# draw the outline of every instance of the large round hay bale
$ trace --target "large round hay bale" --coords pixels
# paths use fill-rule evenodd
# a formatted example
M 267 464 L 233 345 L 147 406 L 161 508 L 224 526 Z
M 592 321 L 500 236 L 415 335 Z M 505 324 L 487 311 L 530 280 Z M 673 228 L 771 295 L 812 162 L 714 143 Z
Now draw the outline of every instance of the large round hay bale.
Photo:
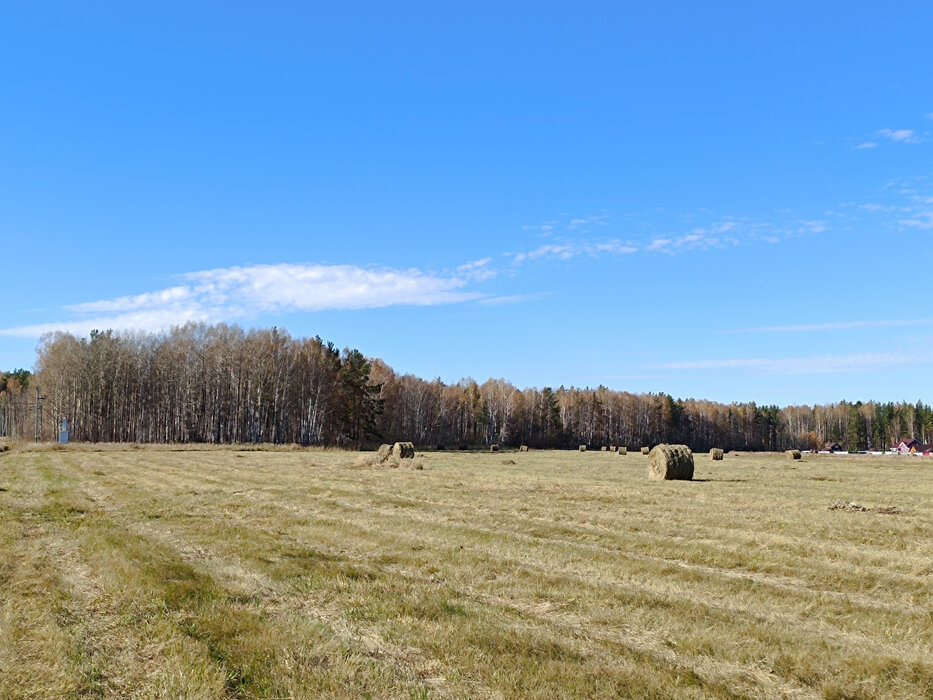
M 415 455 L 415 449 L 412 442 L 396 442 L 392 449 L 393 454 L 395 457 L 400 459 L 405 458 L 413 458 Z
M 603 446 L 599 449 L 604 452 L 608 451 L 608 447 L 607 446 Z
M 641 454 L 644 455 L 648 455 L 650 451 L 650 448 L 646 446 L 642 446 L 641 449 Z
M 587 450 L 587 446 L 585 445 L 579 445 L 579 451 L 582 452 L 586 452 Z
M 521 445 L 519 449 L 520 452 L 527 452 L 529 451 L 529 447 L 526 445 Z
M 379 463 L 383 463 L 389 459 L 392 454 L 393 450 L 393 446 L 388 444 L 383 444 L 379 446 L 376 452 L 376 458 Z
M 720 448 L 712 448 L 710 451 L 710 457 L 712 461 L 719 461 L 723 460 L 724 455 L 724 451 Z
M 498 452 L 499 450 L 499 445 L 497 444 L 491 444 L 489 447 L 490 452 Z
M 791 450 L 786 450 L 785 453 L 790 460 L 799 460 L 803 457 L 800 450 L 793 449 Z
M 627 455 L 627 447 L 621 446 L 618 449 L 618 454 L 623 455 Z
M 660 480 L 691 480 L 694 472 L 694 461 L 692 451 L 685 445 L 676 445 L 658 444 L 650 451 L 648 469 L 649 478 Z

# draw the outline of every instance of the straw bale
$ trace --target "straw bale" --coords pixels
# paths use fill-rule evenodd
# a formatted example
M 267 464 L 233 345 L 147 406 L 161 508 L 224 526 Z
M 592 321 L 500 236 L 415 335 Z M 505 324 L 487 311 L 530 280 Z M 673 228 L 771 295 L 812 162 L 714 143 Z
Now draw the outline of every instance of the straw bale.
M 724 451 L 719 448 L 712 448 L 710 451 L 710 459 L 713 461 L 719 461 L 723 460 L 724 455 Z
M 648 455 L 650 451 L 650 448 L 646 446 L 642 446 L 641 449 L 641 454 L 644 455 Z
M 790 460 L 800 460 L 802 457 L 801 451 L 796 449 L 786 450 L 785 453 Z
M 392 450 L 394 456 L 399 459 L 412 458 L 415 456 L 415 450 L 412 442 L 396 442 L 393 447 Z
M 649 453 L 648 477 L 657 480 L 692 480 L 694 471 L 694 461 L 692 451 L 685 445 L 676 445 L 658 444 Z
M 582 452 L 586 452 L 587 450 L 587 446 L 585 445 L 579 445 L 579 451 Z

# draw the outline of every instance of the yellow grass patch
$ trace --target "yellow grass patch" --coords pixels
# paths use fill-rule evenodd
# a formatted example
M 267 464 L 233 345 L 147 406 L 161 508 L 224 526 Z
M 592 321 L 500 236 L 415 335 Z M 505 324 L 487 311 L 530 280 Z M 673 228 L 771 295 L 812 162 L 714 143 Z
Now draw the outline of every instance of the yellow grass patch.
M 933 471 L 917 458 L 815 455 L 789 464 L 785 455 L 742 455 L 723 462 L 699 461 L 693 481 L 648 482 L 642 462 L 537 450 L 511 461 L 490 453 L 425 452 L 423 469 L 359 469 L 357 454 L 321 450 L 66 449 L 15 451 L 0 456 L 0 697 L 278 698 L 357 697 L 551 698 L 556 697 L 929 697 L 933 691 Z

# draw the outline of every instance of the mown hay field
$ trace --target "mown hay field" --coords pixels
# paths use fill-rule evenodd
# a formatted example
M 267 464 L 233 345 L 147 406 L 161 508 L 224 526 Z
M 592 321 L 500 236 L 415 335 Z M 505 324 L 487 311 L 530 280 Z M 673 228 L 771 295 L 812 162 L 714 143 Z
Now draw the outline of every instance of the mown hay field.
M 30 451 L 21 447 L 0 455 L 0 697 L 5 698 L 448 698 L 811 698 L 933 698 L 933 462 L 916 458 L 813 456 L 790 462 L 783 454 L 727 456 L 721 463 L 698 459 L 695 481 L 649 481 L 643 455 L 594 452 L 417 453 L 424 470 L 369 466 L 354 453 L 306 450 L 69 448 Z

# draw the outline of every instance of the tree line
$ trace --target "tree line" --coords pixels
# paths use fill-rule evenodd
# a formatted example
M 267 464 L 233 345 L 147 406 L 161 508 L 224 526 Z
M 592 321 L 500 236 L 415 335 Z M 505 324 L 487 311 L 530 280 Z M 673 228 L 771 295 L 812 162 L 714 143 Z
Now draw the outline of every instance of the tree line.
M 399 374 L 379 359 L 368 359 L 357 350 L 339 348 L 318 338 L 294 338 L 278 328 L 245 331 L 234 325 L 191 324 L 160 333 L 93 332 L 84 339 L 65 333 L 49 334 L 40 341 L 35 376 L 23 371 L 0 374 L 0 434 L 24 440 L 32 435 L 34 414 L 28 390 L 31 383 L 42 387 L 42 438 L 51 440 L 62 417 L 69 421 L 73 440 L 156 443 L 280 443 L 356 447 L 407 439 L 422 447 L 476 447 L 491 444 L 545 448 L 614 445 L 635 447 L 663 442 L 684 443 L 699 451 L 715 446 L 730 450 L 816 449 L 835 441 L 851 450 L 884 449 L 905 436 L 933 442 L 933 408 L 921 402 L 844 402 L 814 406 L 776 406 L 677 398 L 663 393 L 634 393 L 598 388 L 518 388 L 504 379 L 490 379 L 481 384 L 469 378 L 454 384 Z

